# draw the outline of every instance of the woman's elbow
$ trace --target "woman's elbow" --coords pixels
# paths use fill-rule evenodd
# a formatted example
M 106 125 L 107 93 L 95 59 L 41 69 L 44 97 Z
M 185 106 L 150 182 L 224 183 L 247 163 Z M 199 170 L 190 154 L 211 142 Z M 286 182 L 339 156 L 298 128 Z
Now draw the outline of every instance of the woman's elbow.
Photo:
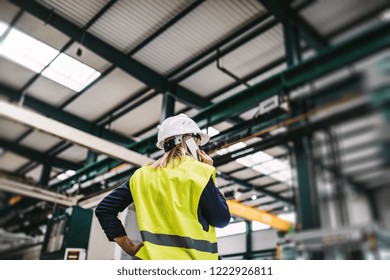
M 217 222 L 214 226 L 218 228 L 223 228 L 227 226 L 230 222 L 231 218 L 230 212 L 228 210 L 227 212 L 220 216 Z
M 103 216 L 101 215 L 104 215 L 104 211 L 105 212 L 102 206 L 101 205 L 100 203 L 95 209 L 94 214 L 95 212 L 95 216 L 99 219 Z
M 231 217 L 230 213 L 228 210 L 223 220 L 223 225 L 220 227 L 225 227 L 230 223 Z

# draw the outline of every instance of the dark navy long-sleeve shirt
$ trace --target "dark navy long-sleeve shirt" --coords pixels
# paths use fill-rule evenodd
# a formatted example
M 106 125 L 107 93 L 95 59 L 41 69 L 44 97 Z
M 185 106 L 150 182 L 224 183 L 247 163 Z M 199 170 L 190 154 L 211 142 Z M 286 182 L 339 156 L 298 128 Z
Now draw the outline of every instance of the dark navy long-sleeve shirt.
M 121 222 L 118 218 L 118 213 L 123 211 L 134 201 L 129 186 L 129 180 L 117 188 L 112 191 L 109 195 L 104 198 L 96 208 L 95 213 L 108 239 L 112 242 L 115 237 L 126 235 L 126 232 Z M 216 186 L 211 178 L 202 193 L 198 208 L 198 219 L 204 230 L 208 231 L 210 225 L 217 227 L 224 227 L 230 222 L 230 213 L 224 197 Z

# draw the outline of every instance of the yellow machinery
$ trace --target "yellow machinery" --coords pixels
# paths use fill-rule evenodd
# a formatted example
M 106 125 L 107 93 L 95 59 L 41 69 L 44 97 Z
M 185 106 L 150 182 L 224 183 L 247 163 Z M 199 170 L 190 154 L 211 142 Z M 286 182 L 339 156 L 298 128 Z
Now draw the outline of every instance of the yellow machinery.
M 287 231 L 293 227 L 293 224 L 265 211 L 262 211 L 249 206 L 244 205 L 237 201 L 233 200 L 226 200 L 231 214 L 249 220 L 254 221 L 258 221 L 262 223 L 267 224 L 276 229 L 282 231 Z

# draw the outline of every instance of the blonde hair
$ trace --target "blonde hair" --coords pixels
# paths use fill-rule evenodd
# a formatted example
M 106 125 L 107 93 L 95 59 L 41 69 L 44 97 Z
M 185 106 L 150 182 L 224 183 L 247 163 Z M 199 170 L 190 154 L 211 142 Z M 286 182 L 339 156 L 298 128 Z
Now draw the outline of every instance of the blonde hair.
M 163 156 L 153 163 L 149 165 L 153 168 L 163 167 L 163 168 L 167 167 L 170 162 L 174 168 L 175 163 L 174 159 L 178 159 L 180 164 L 180 162 L 182 157 L 189 156 L 193 157 L 192 156 L 188 151 L 185 142 L 185 140 L 189 138 L 189 134 L 183 135 L 183 139 L 181 143 L 177 145 L 171 150 L 165 153 Z M 172 136 L 164 141 L 165 142 L 169 141 L 170 140 L 174 138 Z

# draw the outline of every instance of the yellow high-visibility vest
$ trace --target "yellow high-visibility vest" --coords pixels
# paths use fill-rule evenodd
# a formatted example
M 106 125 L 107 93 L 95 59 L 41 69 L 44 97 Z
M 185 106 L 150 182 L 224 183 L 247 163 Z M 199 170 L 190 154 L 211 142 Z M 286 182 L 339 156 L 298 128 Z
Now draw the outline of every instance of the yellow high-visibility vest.
M 217 241 L 214 226 L 209 226 L 208 232 L 204 231 L 198 219 L 198 207 L 201 195 L 211 177 L 215 183 L 215 168 L 211 166 L 197 161 L 189 157 L 182 157 L 180 162 L 176 158 L 174 167 L 170 164 L 165 168 L 153 168 L 149 166 L 145 166 L 137 170 L 130 179 L 130 188 L 134 201 L 138 223 L 144 245 L 135 256 L 141 259 L 165 260 L 174 259 L 195 259 L 214 260 L 218 259 L 217 248 Z

